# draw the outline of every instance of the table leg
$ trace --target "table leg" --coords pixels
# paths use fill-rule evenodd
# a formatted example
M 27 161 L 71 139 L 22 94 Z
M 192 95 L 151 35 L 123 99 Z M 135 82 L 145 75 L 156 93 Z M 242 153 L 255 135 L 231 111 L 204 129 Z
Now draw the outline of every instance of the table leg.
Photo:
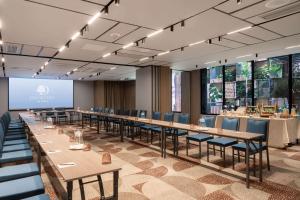
M 249 155 L 250 157 L 249 153 L 250 155 L 249 148 L 249 141 L 247 140 L 245 141 L 246 145 L 246 153 L 245 157 L 246 161 L 246 187 L 249 188 Z
M 118 200 L 118 185 L 119 175 L 119 171 L 114 171 L 113 174 L 113 198 L 114 200 Z
M 89 115 L 89 126 L 92 127 L 92 115 Z
M 161 148 L 161 157 L 164 157 L 164 151 L 163 138 L 163 133 L 164 131 L 162 126 L 161 129 L 161 138 L 160 136 L 161 140 L 160 142 Z
M 82 179 L 80 179 L 78 180 L 79 184 L 81 197 L 82 200 L 85 200 L 85 196 L 84 185 L 82 181 Z
M 259 141 L 259 179 L 261 183 L 262 181 L 262 138 L 260 138 Z
M 83 118 L 84 115 L 82 113 L 81 118 L 82 124 L 82 128 L 84 128 L 84 118 L 83 120 L 84 116 Z
M 98 182 L 100 193 L 100 199 L 103 200 L 105 199 L 104 189 L 102 179 L 100 175 L 97 175 Z
M 100 126 L 99 122 L 100 118 L 99 120 L 99 115 L 97 115 L 97 133 L 100 134 L 100 127 L 98 126 Z
M 124 129 L 123 131 L 124 127 L 124 121 L 122 118 L 120 121 L 120 130 L 121 142 L 125 141 L 123 140 L 124 134 Z
M 67 198 L 68 200 L 72 200 L 72 196 L 73 186 L 73 181 L 69 181 L 68 183 L 67 181 Z
M 166 142 L 166 132 L 164 127 L 163 129 L 163 143 L 164 147 L 163 145 L 164 149 L 163 147 L 164 151 L 164 158 L 166 158 L 166 145 L 167 147 Z

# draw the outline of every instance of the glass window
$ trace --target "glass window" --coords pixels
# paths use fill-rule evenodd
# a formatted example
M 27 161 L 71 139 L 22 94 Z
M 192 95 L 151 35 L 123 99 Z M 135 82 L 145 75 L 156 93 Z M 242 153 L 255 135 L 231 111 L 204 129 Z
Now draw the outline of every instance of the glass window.
M 172 111 L 177 112 L 181 112 L 181 71 L 172 70 Z
M 225 101 L 227 106 L 238 106 L 236 107 L 251 105 L 252 103 L 252 88 L 251 81 L 252 75 L 251 66 L 251 62 L 241 62 L 234 65 L 225 66 Z
M 219 114 L 221 109 L 222 109 L 223 97 L 223 74 L 222 72 L 223 68 L 222 66 L 219 66 L 215 67 L 207 68 L 206 92 L 207 90 L 206 103 L 206 113 L 209 114 Z
M 294 54 L 292 60 L 292 78 L 293 82 L 292 91 L 292 107 L 296 108 L 297 111 L 299 111 L 300 107 L 300 54 Z
M 254 82 L 255 104 L 273 105 L 277 105 L 279 109 L 288 108 L 288 76 L 289 60 L 288 56 L 283 56 L 279 57 L 270 58 L 265 61 L 255 62 L 254 71 Z

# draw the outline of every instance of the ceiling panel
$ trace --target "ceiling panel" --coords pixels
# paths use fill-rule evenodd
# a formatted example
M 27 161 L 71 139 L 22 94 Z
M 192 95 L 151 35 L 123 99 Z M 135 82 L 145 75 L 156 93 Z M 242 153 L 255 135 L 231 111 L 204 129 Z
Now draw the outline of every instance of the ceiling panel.
M 180 27 L 180 25 L 176 26 L 174 32 L 167 30 L 154 37 L 147 39 L 145 44 L 143 46 L 150 48 L 157 49 L 168 50 L 181 47 L 189 44 L 195 42 L 219 36 L 231 31 L 233 31 L 245 27 L 249 26 L 249 24 L 242 21 L 234 18 L 228 15 L 215 10 L 210 10 L 186 22 L 186 26 L 183 28 Z M 210 23 L 211 19 L 214 19 L 214 23 Z
M 112 52 L 118 49 L 122 46 L 115 44 L 102 42 L 94 40 L 78 39 L 71 43 L 69 50 L 68 48 L 57 56 L 61 58 L 76 59 L 92 61 L 95 60 L 99 58 L 106 53 Z
M 123 55 L 112 55 L 110 56 L 105 58 L 99 59 L 96 61 L 104 62 L 108 62 L 120 64 L 127 64 L 136 60 L 136 59 L 128 57 L 126 57 Z
M 30 74 L 31 77 L 47 59 L 35 58 L 19 56 L 5 56 L 6 61 L 5 65 L 7 70 L 23 72 L 27 71 L 28 73 L 25 74 Z
M 300 17 L 300 13 L 287 17 L 274 21 L 261 25 L 262 26 L 269 29 L 273 31 L 281 34 L 286 36 L 298 33 L 300 33 L 300 28 L 299 23 Z
M 239 42 L 246 44 L 253 44 L 257 43 L 262 42 L 262 40 L 256 39 L 252 37 L 250 37 L 246 35 L 238 33 L 237 33 L 230 35 L 226 35 L 225 38 L 233 40 Z
M 21 54 L 32 55 L 36 55 L 34 56 L 39 55 L 37 54 L 41 51 L 42 47 L 36 46 L 27 45 L 23 45 L 21 52 Z
M 244 8 L 260 1 L 262 0 L 252 0 L 242 1 L 241 5 L 240 3 L 239 5 L 236 0 L 230 0 L 226 2 L 216 7 L 216 8 L 225 12 L 230 13 L 240 9 Z
M 215 44 L 218 44 L 223 45 L 230 48 L 236 48 L 244 46 L 245 45 L 237 42 L 236 42 L 228 40 L 225 38 L 224 38 L 220 41 L 216 40 L 218 39 L 213 40 L 214 45 Z
M 113 19 L 123 21 L 134 24 L 151 28 L 158 29 L 174 23 L 188 17 L 214 6 L 223 1 L 224 0 L 210 0 L 208 1 L 190 0 L 188 2 L 184 0 L 150 0 L 132 0 L 128 1 L 123 1 L 120 6 L 112 6 L 109 15 L 106 17 Z M 129 12 L 132 11 L 132 13 Z
M 142 57 L 155 55 L 160 52 L 161 52 L 163 51 L 159 51 L 145 48 L 134 47 L 129 48 L 124 50 L 121 50 L 120 52 L 128 54 L 136 55 L 137 58 Z
M 22 44 L 10 43 L 5 42 L 3 46 L 3 50 L 5 53 L 14 54 L 20 54 L 22 48 Z
M 86 13 L 87 14 L 92 15 L 98 11 L 100 9 L 104 7 L 102 6 L 90 3 L 80 0 L 33 0 L 33 2 L 36 2 L 48 5 L 66 9 L 82 13 Z M 94 2 L 102 4 L 105 4 L 109 1 L 107 0 L 93 0 Z M 29 2 L 26 3 L 30 4 L 30 3 L 34 4 L 35 3 Z
M 120 23 L 118 25 L 114 27 L 110 30 L 106 32 L 98 38 L 97 39 L 97 40 L 109 42 L 112 42 L 118 39 L 118 38 L 123 36 L 133 31 L 139 27 L 131 25 Z
M 264 14 L 269 11 L 274 10 L 274 8 L 267 7 L 266 4 L 270 1 L 264 1 L 260 3 L 249 7 L 233 14 L 235 16 L 240 18 L 245 19 L 253 17 L 257 15 Z M 298 1 L 296 0 L 290 0 L 286 2 L 292 3 Z M 277 9 L 285 6 L 281 6 L 277 8 L 276 9 Z M 286 5 L 288 5 L 287 3 Z
M 254 27 L 245 31 L 242 32 L 244 33 L 251 36 L 264 40 L 270 40 L 275 39 L 280 37 L 280 35 L 274 33 L 259 27 Z
M 52 57 L 50 56 L 54 55 L 54 53 L 59 49 L 50 48 L 46 48 L 44 47 L 40 53 L 39 56 L 47 56 Z
M 118 23 L 116 22 L 111 21 L 104 19 L 98 18 L 93 24 L 89 26 L 88 31 L 84 33 L 83 38 L 94 39 L 95 39 L 100 35 L 102 34 L 107 30 L 116 24 Z
M 3 25 L 3 39 L 9 42 L 26 44 L 31 45 L 52 47 L 59 48 L 77 31 L 85 24 L 89 17 L 84 15 L 78 15 L 78 14 L 36 4 L 29 3 L 25 1 L 12 0 L 10 1 L 3 1 L 1 5 L 2 10 L 1 13 L 1 18 Z
M 140 28 L 135 31 L 117 40 L 116 42 L 123 44 L 124 44 L 131 43 L 129 42 L 135 41 L 142 38 L 146 36 L 150 33 L 154 31 L 153 30 L 144 28 Z

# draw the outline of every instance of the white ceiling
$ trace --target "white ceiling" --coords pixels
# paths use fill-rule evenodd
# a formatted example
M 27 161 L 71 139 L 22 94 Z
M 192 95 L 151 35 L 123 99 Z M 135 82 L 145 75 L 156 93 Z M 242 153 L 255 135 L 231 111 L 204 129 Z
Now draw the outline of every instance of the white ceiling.
M 127 65 L 143 66 L 154 65 L 163 65 L 182 70 L 193 70 L 195 66 L 206 67 L 206 62 L 217 61 L 213 65 L 224 64 L 225 59 L 230 63 L 246 60 L 256 59 L 254 54 L 258 53 L 259 58 L 300 52 L 300 48 L 285 50 L 286 46 L 300 45 L 300 0 L 244 0 L 238 5 L 235 0 L 144 0 L 121 0 L 119 6 L 111 4 L 108 15 L 103 15 L 94 22 L 82 36 L 71 43 L 70 47 L 56 56 L 59 60 L 53 60 L 38 77 L 78 79 L 83 77 L 87 80 L 94 80 L 98 79 L 107 80 L 134 79 L 136 67 Z M 1 35 L 4 42 L 3 48 L 5 53 L 16 54 L 14 55 L 5 55 L 6 75 L 12 77 L 31 77 L 48 59 L 43 57 L 50 57 L 69 40 L 71 36 L 82 28 L 93 15 L 109 2 L 109 0 L 0 0 L 0 19 L 2 23 Z M 168 28 L 155 37 L 147 38 L 145 43 L 138 46 L 118 51 L 117 55 L 113 55 L 114 51 L 121 49 L 123 45 L 136 41 L 161 28 L 165 28 L 187 18 L 184 28 L 180 27 L 180 23 L 174 26 L 173 33 Z M 145 57 L 150 57 L 164 51 L 173 50 L 197 41 L 207 40 L 213 37 L 212 44 L 203 43 L 180 50 L 172 51 L 168 54 L 141 62 L 139 60 Z M 255 27 L 229 36 L 224 34 L 251 25 Z M 282 17 L 278 19 L 267 19 L 267 15 L 274 14 Z M 63 75 L 75 68 L 79 69 L 68 77 Z M 293 8 L 296 14 L 288 14 L 287 9 Z M 105 53 L 112 53 L 110 57 L 102 58 Z M 274 7 L 279 1 L 287 4 Z M 244 55 L 252 55 L 241 59 L 235 58 Z M 221 35 L 225 35 L 220 42 L 217 38 Z M 89 76 L 100 72 L 99 76 Z M 1 71 L 0 76 L 4 76 Z M 28 55 L 33 57 L 19 55 Z

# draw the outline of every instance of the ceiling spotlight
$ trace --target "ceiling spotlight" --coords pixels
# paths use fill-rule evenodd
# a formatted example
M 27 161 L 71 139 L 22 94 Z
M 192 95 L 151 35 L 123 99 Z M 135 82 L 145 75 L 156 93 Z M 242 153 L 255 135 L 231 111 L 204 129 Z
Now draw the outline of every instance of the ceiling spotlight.
M 258 53 L 256 53 L 255 55 L 256 59 L 258 57 Z
M 212 44 L 212 39 L 209 39 L 208 42 L 210 44 Z
M 41 70 L 42 70 L 46 67 L 44 66 L 45 65 L 41 66 Z
M 206 42 L 204 41 L 206 40 L 201 40 L 203 41 L 199 41 L 194 43 L 189 44 L 188 46 L 192 46 Z
M 2 62 L 3 64 L 5 62 L 5 58 L 3 56 L 1 60 Z
M 196 68 L 198 68 L 198 65 L 196 65 Z
M 113 53 L 116 55 L 119 53 L 116 51 Z
M 102 58 L 105 58 L 111 55 L 111 53 L 107 53 L 103 55 Z
M 146 39 L 144 37 L 142 40 L 142 44 L 144 44 Z
M 185 20 L 181 21 L 181 27 L 185 27 L 185 21 L 183 21 Z
M 135 43 L 136 46 L 139 46 L 139 42 L 137 40 Z
M 164 29 L 160 29 L 147 35 L 147 39 L 148 38 L 152 37 L 162 32 L 163 30 Z
M 237 0 L 237 4 L 240 5 L 242 2 L 242 0 Z
M 114 67 L 110 68 L 110 70 L 113 70 L 117 68 L 118 67 Z
M 184 47 L 179 48 L 182 50 L 180 51 L 184 51 Z
M 221 64 L 221 60 L 219 60 L 219 64 Z
M 227 59 L 225 59 L 225 63 L 227 63 Z
M 252 28 L 252 26 L 247 26 L 249 27 L 245 27 L 234 31 L 232 31 L 226 34 L 228 34 L 229 35 L 243 31 L 247 30 Z
M 0 41 L 0 45 L 3 45 L 3 41 L 1 39 Z
M 143 57 L 145 58 L 141 58 L 139 61 L 141 62 L 149 59 L 149 57 Z
M 123 46 L 122 48 L 125 49 L 130 47 L 134 45 L 134 43 L 132 42 L 128 44 Z
M 156 55 L 159 56 L 160 56 L 170 53 L 170 51 L 164 51 L 166 52 L 162 52 L 158 54 Z
M 36 75 L 39 75 L 39 72 L 37 72 Z
M 289 49 L 300 48 L 300 45 L 296 45 L 294 46 L 290 46 L 285 48 L 285 49 Z
M 120 5 L 120 0 L 115 0 L 115 5 L 118 6 Z
M 101 14 L 102 13 L 98 12 L 88 21 L 88 25 L 91 25 Z
M 218 38 L 219 43 L 220 42 L 222 41 L 222 37 L 220 35 Z
M 107 16 L 109 13 L 109 9 L 107 5 L 105 8 L 104 6 L 104 12 Z
M 71 73 L 72 72 L 67 72 L 67 75 L 70 75 Z
M 44 66 L 47 66 L 49 63 L 47 60 L 44 64 Z
M 170 27 L 170 31 L 173 32 L 174 30 L 174 25 L 171 25 Z
M 67 46 L 62 46 L 59 50 L 59 52 L 62 52 L 66 47 Z
M 76 32 L 71 38 L 71 40 L 75 40 L 80 34 L 80 32 Z
M 76 69 L 73 69 L 73 73 L 74 72 L 78 71 L 78 68 L 74 68 Z

